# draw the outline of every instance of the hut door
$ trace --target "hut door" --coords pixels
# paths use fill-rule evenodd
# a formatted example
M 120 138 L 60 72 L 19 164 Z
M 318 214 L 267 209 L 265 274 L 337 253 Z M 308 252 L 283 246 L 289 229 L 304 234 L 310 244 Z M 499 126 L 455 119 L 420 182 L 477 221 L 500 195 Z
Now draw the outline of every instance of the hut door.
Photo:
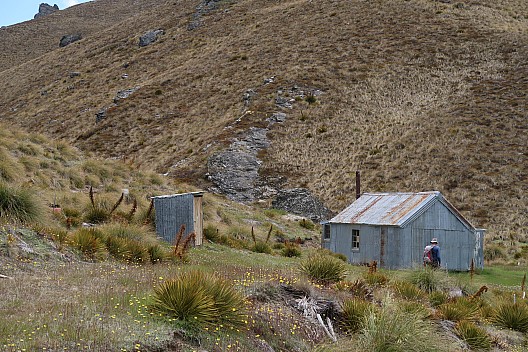
M 384 267 L 385 261 L 385 247 L 387 240 L 387 231 L 386 227 L 381 227 L 380 240 L 380 267 Z
M 203 220 L 202 201 L 202 197 L 200 196 L 195 196 L 194 198 L 193 211 L 193 215 L 194 229 L 196 237 L 195 241 L 195 245 L 202 245 L 203 239 Z

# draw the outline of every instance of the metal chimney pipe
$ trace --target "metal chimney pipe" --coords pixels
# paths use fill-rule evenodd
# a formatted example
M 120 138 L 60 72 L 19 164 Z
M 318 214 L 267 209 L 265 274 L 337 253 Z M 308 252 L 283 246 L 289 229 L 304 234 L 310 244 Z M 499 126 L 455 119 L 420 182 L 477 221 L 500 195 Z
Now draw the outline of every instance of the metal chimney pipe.
M 356 172 L 356 199 L 358 199 L 361 195 L 361 187 L 360 176 L 360 172 L 358 169 Z

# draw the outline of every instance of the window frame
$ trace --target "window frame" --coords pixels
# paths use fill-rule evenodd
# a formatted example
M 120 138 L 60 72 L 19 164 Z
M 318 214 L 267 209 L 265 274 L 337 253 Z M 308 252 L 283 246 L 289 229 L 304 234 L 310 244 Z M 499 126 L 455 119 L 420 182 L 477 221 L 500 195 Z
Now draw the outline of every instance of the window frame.
M 331 239 L 331 233 L 330 224 L 324 224 L 323 227 L 323 241 L 330 241 Z
M 357 252 L 360 250 L 360 233 L 359 229 L 352 229 L 351 235 L 352 233 L 351 240 L 351 250 Z

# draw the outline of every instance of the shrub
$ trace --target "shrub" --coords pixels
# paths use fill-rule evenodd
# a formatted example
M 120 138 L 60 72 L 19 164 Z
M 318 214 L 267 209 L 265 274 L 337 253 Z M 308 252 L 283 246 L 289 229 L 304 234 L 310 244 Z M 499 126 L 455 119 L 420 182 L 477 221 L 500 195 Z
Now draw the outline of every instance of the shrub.
M 106 250 L 105 245 L 101 239 L 103 235 L 97 230 L 91 229 L 87 229 L 83 228 L 76 231 L 71 237 L 69 242 L 72 247 L 80 251 L 84 256 L 86 258 L 90 260 L 103 260 L 106 256 Z
M 224 235 L 220 235 L 218 243 L 232 248 L 239 249 L 244 249 L 248 248 L 248 245 L 246 241 L 232 237 L 233 236 Z
M 306 101 L 309 105 L 314 104 L 315 104 L 317 100 L 315 96 L 313 95 L 307 95 L 305 99 Z
M 415 285 L 409 282 L 405 281 L 400 281 L 393 284 L 393 287 L 400 297 L 410 300 L 419 300 L 423 298 L 425 293 L 419 288 Z
M 506 259 L 507 257 L 505 250 L 505 249 L 498 244 L 490 244 L 485 246 L 484 251 L 484 259 L 489 262 L 498 259 Z
M 288 242 L 287 241 L 284 245 L 284 247 L 281 252 L 282 256 L 289 257 L 300 257 L 301 255 L 301 251 L 298 245 L 294 243 Z
M 374 308 L 372 304 L 364 300 L 360 299 L 350 299 L 343 302 L 341 306 L 343 312 L 340 322 L 344 329 L 351 332 L 357 332 L 362 326 L 364 319 Z
M 479 304 L 477 301 L 466 298 L 458 298 L 456 301 L 442 304 L 438 306 L 438 311 L 441 316 L 445 319 L 457 322 L 462 320 L 473 321 L 477 320 L 479 316 Z
M 437 270 L 427 267 L 426 268 L 415 270 L 412 274 L 411 278 L 411 282 L 416 285 L 421 289 L 429 293 L 434 291 L 438 289 L 440 285 L 440 277 L 441 273 Z
M 242 296 L 232 288 L 232 285 L 211 275 L 196 271 L 179 274 L 175 279 L 166 282 L 155 288 L 154 300 L 151 306 L 152 310 L 162 316 L 175 319 L 181 323 L 187 324 L 192 327 L 197 327 L 218 324 L 233 326 L 241 324 L 241 308 L 245 304 Z
M 455 328 L 455 332 L 461 339 L 465 341 L 472 350 L 485 351 L 491 350 L 491 342 L 490 338 L 486 332 L 481 328 L 477 326 L 472 322 L 466 321 L 461 321 L 456 324 Z
M 29 222 L 36 221 L 40 218 L 42 213 L 40 205 L 33 195 L 28 189 L 11 187 L 4 183 L 0 182 L 0 218 L 9 221 L 22 222 L 26 223 Z
M 271 254 L 272 252 L 271 247 L 266 243 L 261 241 L 257 241 L 254 245 L 251 250 L 254 252 L 259 253 Z
M 207 225 L 203 230 L 204 238 L 211 242 L 216 243 L 219 241 L 219 237 L 220 237 L 218 229 L 215 226 L 210 224 L 211 225 Z
M 525 333 L 528 332 L 528 306 L 524 303 L 520 303 L 507 302 L 500 304 L 494 313 L 492 320 L 493 323 L 501 327 L 508 328 Z
M 315 224 L 310 220 L 305 219 L 303 218 L 299 223 L 300 226 L 306 229 L 310 230 L 314 230 L 315 228 Z
M 334 257 L 326 255 L 316 254 L 317 255 L 312 255 L 300 263 L 300 271 L 309 277 L 313 281 L 323 284 L 331 284 L 343 280 L 347 272 L 346 264 Z
M 268 218 L 272 218 L 273 219 L 287 214 L 287 212 L 283 210 L 277 209 L 267 209 L 265 210 L 264 211 L 264 216 L 265 214 Z
M 279 250 L 281 250 L 285 248 L 285 244 L 283 243 L 277 242 L 279 243 L 275 243 L 272 245 L 272 249 Z

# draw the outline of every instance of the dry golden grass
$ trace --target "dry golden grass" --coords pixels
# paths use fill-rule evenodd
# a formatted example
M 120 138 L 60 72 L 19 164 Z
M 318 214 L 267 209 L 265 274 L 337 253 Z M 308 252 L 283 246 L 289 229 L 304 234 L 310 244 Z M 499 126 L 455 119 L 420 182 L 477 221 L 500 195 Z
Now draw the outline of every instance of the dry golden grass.
M 364 191 L 403 191 L 440 190 L 477 226 L 487 227 L 492 237 L 513 235 L 526 238 L 527 182 L 526 92 L 528 88 L 527 3 L 523 0 L 488 0 L 449 4 L 430 0 L 363 1 L 249 0 L 222 2 L 222 9 L 202 17 L 204 25 L 192 31 L 186 30 L 198 1 L 155 1 L 142 1 L 148 9 L 129 19 L 127 10 L 118 15 L 131 1 L 118 0 L 87 4 L 19 27 L 37 39 L 47 33 L 39 31 L 41 25 L 68 27 L 78 11 L 84 14 L 75 21 L 90 28 L 84 40 L 54 51 L 51 45 L 34 62 L 20 49 L 4 51 L 1 67 L 11 67 L 0 72 L 0 115 L 3 120 L 44 133 L 101 156 L 133 159 L 136 163 L 196 183 L 202 183 L 206 157 L 223 146 L 237 133 L 253 125 L 262 125 L 269 115 L 279 110 L 274 104 L 277 90 L 295 85 L 323 90 L 314 105 L 301 100 L 294 105 L 285 124 L 274 126 L 272 147 L 266 153 L 262 173 L 287 176 L 290 186 L 307 186 L 337 212 L 354 199 L 354 170 L 362 169 Z M 108 112 L 106 119 L 95 125 L 95 112 L 110 106 L 117 91 L 137 86 L 141 88 Z M 148 30 L 162 27 L 167 33 L 150 47 L 138 48 L 138 37 Z M 231 130 L 224 130 L 244 112 L 243 94 L 250 87 L 257 92 L 246 116 Z M 274 83 L 263 85 L 264 78 L 276 76 Z M 72 71 L 80 71 L 80 76 L 69 78 Z

